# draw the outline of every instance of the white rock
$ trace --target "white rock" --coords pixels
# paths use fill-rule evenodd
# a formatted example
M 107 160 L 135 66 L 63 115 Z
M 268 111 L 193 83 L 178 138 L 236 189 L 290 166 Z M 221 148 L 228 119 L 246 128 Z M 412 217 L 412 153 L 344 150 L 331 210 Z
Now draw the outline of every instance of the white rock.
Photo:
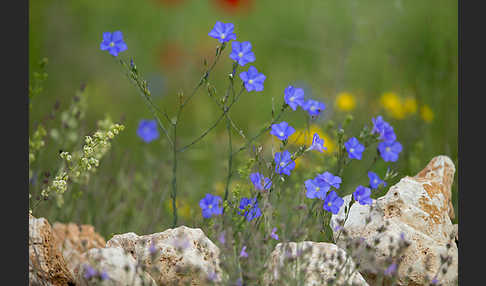
M 146 270 L 154 279 L 160 285 L 188 285 L 185 283 L 190 283 L 190 285 L 205 285 L 209 278 L 214 283 L 218 283 L 222 281 L 222 273 L 219 263 L 219 256 L 220 250 L 212 241 L 207 238 L 201 229 L 182 226 L 176 228 L 167 230 L 163 232 L 147 235 L 139 236 L 134 233 L 127 233 L 113 236 L 107 243 L 107 247 L 118 247 L 123 249 L 130 253 L 144 265 L 146 266 Z M 155 255 L 151 255 L 149 249 L 152 244 L 157 251 Z
M 414 177 L 404 177 L 395 185 L 390 188 L 386 195 L 373 201 L 372 206 L 360 204 L 356 202 L 351 206 L 344 228 L 352 239 L 363 238 L 371 246 L 377 237 L 380 241 L 373 253 L 374 259 L 364 258 L 363 252 L 358 252 L 361 256 L 361 265 L 367 266 L 362 273 L 369 283 L 373 284 L 377 272 L 382 271 L 384 266 L 389 265 L 385 260 L 386 256 L 390 255 L 390 245 L 398 245 L 402 232 L 410 245 L 401 256 L 401 262 L 398 268 L 398 285 L 426 285 L 426 277 L 433 277 L 439 270 L 441 263 L 441 255 L 448 255 L 452 258 L 452 262 L 446 274 L 439 274 L 439 281 L 444 285 L 453 285 L 458 276 L 457 262 L 458 256 L 457 246 L 454 240 L 455 230 L 450 218 L 454 216 L 454 212 L 451 202 L 451 187 L 455 170 L 453 162 L 446 156 L 439 156 L 432 159 L 426 167 Z M 345 220 L 344 206 L 338 214 L 332 216 L 331 223 L 335 240 L 339 237 L 340 230 L 335 230 L 339 220 Z M 337 243 L 342 248 L 345 244 L 345 237 L 341 234 Z M 345 196 L 345 205 L 349 204 L 352 196 Z M 380 233 L 378 229 L 384 225 L 388 225 L 385 230 Z M 352 257 L 358 262 L 358 255 Z M 367 225 L 366 221 L 367 217 L 371 218 Z M 393 236 L 393 243 L 389 240 Z M 413 269 L 409 274 L 409 268 Z M 449 244 L 450 248 L 445 247 Z
M 91 267 L 99 273 L 104 272 L 108 275 L 108 279 L 101 280 L 99 276 L 87 279 L 85 276 L 85 263 L 79 264 L 75 271 L 76 285 L 83 286 L 98 285 L 109 286 L 107 285 L 114 286 L 131 285 L 135 286 L 150 285 L 154 286 L 157 285 L 150 275 L 145 272 L 141 269 L 141 265 L 137 265 L 137 261 L 130 255 L 124 252 L 124 250 L 120 248 L 93 248 L 85 252 L 86 259 Z
M 304 241 L 299 243 L 293 242 L 277 244 L 267 263 L 267 269 L 264 275 L 264 285 L 297 285 L 292 283 L 301 280 L 304 284 L 297 284 L 308 286 L 327 285 L 328 279 L 337 279 L 336 285 L 368 285 L 359 272 L 356 271 L 356 267 L 351 257 L 347 256 L 346 252 L 334 244 L 321 242 Z

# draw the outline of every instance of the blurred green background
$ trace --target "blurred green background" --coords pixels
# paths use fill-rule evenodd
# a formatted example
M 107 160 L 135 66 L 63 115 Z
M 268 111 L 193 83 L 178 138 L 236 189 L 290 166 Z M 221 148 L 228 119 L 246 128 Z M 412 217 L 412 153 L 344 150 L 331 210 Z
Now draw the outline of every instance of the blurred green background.
M 272 101 L 277 109 L 283 99 L 283 91 L 290 84 L 304 88 L 307 96 L 325 102 L 326 110 L 316 124 L 321 126 L 331 119 L 338 124 L 350 113 L 356 118 L 346 132 L 355 137 L 364 124 L 371 126 L 371 118 L 381 114 L 393 126 L 404 149 L 396 163 L 377 165 L 376 171 L 382 176 L 390 164 L 403 175 L 416 175 L 435 155 L 444 154 L 450 156 L 457 166 L 458 108 L 458 34 L 457 1 L 441 0 L 419 1 L 384 0 L 309 0 L 303 1 L 239 0 L 149 0 L 129 1 L 113 0 L 93 1 L 31 0 L 30 4 L 29 59 L 30 73 L 38 69 L 37 62 L 43 57 L 49 58 L 44 92 L 33 100 L 29 116 L 30 132 L 51 113 L 57 101 L 61 110 L 68 108 L 74 93 L 84 84 L 88 108 L 80 137 L 95 131 L 97 121 L 109 114 L 114 122 L 121 122 L 127 127 L 114 141 L 111 151 L 102 162 L 97 176 L 86 186 L 79 188 L 84 194 L 79 199 L 75 191 L 68 193 L 65 206 L 59 210 L 52 201 L 41 205 L 33 215 L 49 217 L 50 221 L 70 221 L 93 224 L 105 237 L 114 232 L 134 231 L 144 233 L 164 230 L 171 222 L 169 192 L 171 154 L 162 135 L 155 141 L 147 144 L 137 137 L 136 130 L 141 119 L 151 119 L 150 112 L 113 57 L 99 48 L 103 32 L 121 30 L 129 49 L 119 55 L 127 61 L 132 57 L 148 83 L 156 103 L 174 116 L 177 92 L 189 93 L 197 83 L 204 69 L 203 60 L 212 61 L 218 41 L 207 35 L 217 21 L 234 23 L 238 41 L 251 41 L 256 58 L 253 65 L 267 76 L 264 91 L 247 93 L 231 112 L 232 118 L 246 134 L 253 134 L 271 119 Z M 201 212 L 196 202 L 208 192 L 221 194 L 226 174 L 226 135 L 224 122 L 192 150 L 185 153 L 178 177 L 181 201 L 181 224 L 194 225 Z M 188 143 L 214 121 L 220 109 L 202 91 L 185 110 L 180 131 L 181 141 Z M 60 149 L 67 147 L 49 138 L 36 163 L 40 174 L 47 170 L 55 174 Z M 224 92 L 231 67 L 228 47 L 210 78 L 220 93 Z M 285 120 L 298 129 L 306 127 L 303 112 L 286 115 Z M 457 171 L 452 192 L 457 221 Z M 55 111 L 53 119 L 46 124 L 48 129 L 57 125 Z M 270 135 L 263 135 L 261 142 L 272 140 Z M 247 178 L 235 178 L 235 182 L 248 182 Z M 245 161 L 244 153 L 236 163 Z M 327 134 L 331 143 L 333 134 Z

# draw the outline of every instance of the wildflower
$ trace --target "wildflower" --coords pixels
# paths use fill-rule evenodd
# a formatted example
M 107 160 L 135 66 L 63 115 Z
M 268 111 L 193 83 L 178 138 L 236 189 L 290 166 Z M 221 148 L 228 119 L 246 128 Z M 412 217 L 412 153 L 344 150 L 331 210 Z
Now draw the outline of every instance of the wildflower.
M 417 110 L 417 102 L 415 98 L 411 96 L 409 96 L 405 98 L 403 103 L 403 107 L 406 114 L 407 115 L 411 114 L 415 114 Z
M 351 94 L 346 92 L 342 92 L 337 95 L 336 101 L 335 103 L 337 108 L 342 111 L 350 111 L 354 109 L 356 104 L 356 102 L 354 96 Z
M 335 191 L 331 191 L 327 196 L 324 201 L 323 209 L 330 212 L 334 214 L 336 214 L 338 213 L 340 208 L 344 202 L 344 200 L 338 196 L 336 192 Z
M 281 140 L 287 140 L 289 136 L 293 134 L 295 131 L 295 129 L 286 122 L 284 121 L 282 121 L 282 122 L 278 124 L 274 124 L 271 126 L 271 130 L 270 134 L 274 135 L 275 136 Z
M 207 279 L 211 282 L 215 282 L 218 278 L 218 276 L 216 272 L 214 271 L 210 271 L 208 274 L 208 275 Z
M 296 110 L 298 106 L 302 106 L 305 102 L 304 97 L 304 90 L 301 88 L 296 88 L 290 85 L 284 90 L 285 97 L 284 95 L 284 99 L 285 101 L 294 111 Z
M 382 182 L 384 187 L 385 185 L 386 187 L 386 183 L 383 179 L 382 181 L 377 174 L 371 171 L 369 171 L 368 174 L 370 187 L 373 189 L 377 189 Z
M 250 174 L 250 179 L 253 184 L 257 190 L 264 191 L 262 190 L 267 190 L 271 187 L 272 183 L 270 179 L 264 176 L 258 172 Z
M 223 231 L 219 234 L 218 239 L 221 244 L 225 244 L 225 233 L 227 232 Z
M 199 205 L 200 206 L 202 210 L 202 214 L 204 218 L 209 218 L 213 216 L 214 215 L 221 215 L 223 210 L 222 206 L 219 205 L 222 201 L 221 197 L 212 195 L 208 193 L 204 198 L 200 200 Z
M 159 136 L 158 130 L 157 128 L 157 124 L 155 120 L 141 120 L 138 127 L 137 131 L 137 135 L 144 141 L 148 143 L 158 138 Z
M 250 221 L 261 216 L 262 214 L 260 208 L 258 207 L 258 203 L 256 198 L 251 199 L 249 198 L 241 198 L 239 208 L 239 210 L 245 211 L 242 213 L 238 211 L 241 216 L 242 214 L 245 218 L 246 216 L 247 221 Z M 247 211 L 247 206 L 251 206 L 248 209 Z
M 291 159 L 291 155 L 289 151 L 285 150 L 286 151 L 275 153 L 274 161 L 276 165 L 275 170 L 276 174 L 282 174 L 290 175 L 290 171 L 294 169 L 295 167 L 295 162 Z
M 84 264 L 84 278 L 89 280 L 91 278 L 97 275 L 97 271 L 89 265 L 88 264 Z
M 370 205 L 372 204 L 372 200 L 370 197 L 371 193 L 371 189 L 367 188 L 363 186 L 359 185 L 353 194 L 355 200 L 357 201 L 362 205 Z
M 227 42 L 231 40 L 235 40 L 236 39 L 236 35 L 237 34 L 233 33 L 234 28 L 234 24 L 230 23 L 225 23 L 218 21 L 217 21 L 213 28 L 208 35 L 214 38 L 219 40 L 222 43 Z
M 289 141 L 293 144 L 300 145 L 304 145 L 308 146 L 312 145 L 313 137 L 309 136 L 306 136 L 307 133 L 312 134 L 318 134 L 319 138 L 321 138 L 326 146 L 327 150 L 325 148 L 323 149 L 327 151 L 323 154 L 329 154 L 335 151 L 336 147 L 336 144 L 333 139 L 326 134 L 322 130 L 318 125 L 312 124 L 309 129 L 310 130 L 304 129 L 299 129 L 289 137 Z
M 405 116 L 405 110 L 401 99 L 396 93 L 392 92 L 388 92 L 383 94 L 380 100 L 380 101 L 382 105 L 389 115 L 396 119 L 403 119 Z
M 316 180 L 318 180 L 322 183 L 328 184 L 329 185 L 337 189 L 339 189 L 341 181 L 343 180 L 338 176 L 335 176 L 329 172 L 328 173 L 327 171 L 322 174 L 317 175 Z
M 254 62 L 255 61 L 255 57 L 253 52 L 251 51 L 252 47 L 251 43 L 247 41 L 241 43 L 237 41 L 233 41 L 232 44 L 232 51 L 229 56 L 232 60 L 237 61 L 240 66 L 244 66 L 246 64 L 250 62 Z
M 434 278 L 431 282 L 432 285 L 437 285 L 439 282 L 437 278 Z
M 377 133 L 380 135 L 379 140 L 387 141 L 391 141 L 392 142 L 396 140 L 396 136 L 394 132 L 393 127 L 387 122 L 383 120 L 382 116 L 377 116 L 376 118 L 372 118 L 372 121 L 374 125 L 372 130 L 371 132 L 372 134 Z
M 395 272 L 397 268 L 397 264 L 396 263 L 392 263 L 386 270 L 385 268 L 384 274 L 387 276 L 392 276 Z
M 426 122 L 429 123 L 433 120 L 434 116 L 434 114 L 431 108 L 427 105 L 423 105 L 420 109 L 420 114 L 421 118 Z
M 327 150 L 327 148 L 323 146 L 324 144 L 324 139 L 321 139 L 318 134 L 319 133 L 314 133 L 312 143 L 308 150 L 317 150 L 321 152 L 323 152 L 323 150 Z
M 108 32 L 103 33 L 103 40 L 100 45 L 100 49 L 103 50 L 108 50 L 110 54 L 111 54 L 116 57 L 119 53 L 124 51 L 128 48 L 126 44 L 123 40 L 123 36 L 121 31 L 116 31 L 112 33 Z
M 309 99 L 302 105 L 302 108 L 306 111 L 312 116 L 316 116 L 320 114 L 321 111 L 325 110 L 325 104 L 321 102 L 315 100 Z
M 344 143 L 346 149 L 348 153 L 349 158 L 361 160 L 362 156 L 362 153 L 365 149 L 364 145 L 360 144 L 357 138 L 353 137 L 348 140 L 348 141 Z
M 100 278 L 102 281 L 110 279 L 109 278 L 109 276 L 106 271 L 102 271 L 100 274 Z
M 238 278 L 235 285 L 238 286 L 242 286 L 243 284 L 242 279 L 240 278 Z
M 240 252 L 240 257 L 246 257 L 244 258 L 248 257 L 248 253 L 246 252 L 246 248 L 248 247 L 244 246 L 243 246 Z
M 278 240 L 279 240 L 279 238 L 277 234 L 276 233 L 277 229 L 275 226 L 272 230 L 272 231 L 270 235 L 273 239 Z
M 262 91 L 263 89 L 263 84 L 266 78 L 266 76 L 261 73 L 259 73 L 257 69 L 253 66 L 250 66 L 247 72 L 241 72 L 239 75 L 241 79 L 244 83 L 245 87 L 248 92 L 255 90 L 256 91 Z
M 311 199 L 318 198 L 322 200 L 324 200 L 327 193 L 331 186 L 328 184 L 316 179 L 309 179 L 304 182 L 307 191 L 305 196 Z
M 402 146 L 398 141 L 390 142 L 385 141 L 380 143 L 379 142 L 378 149 L 379 151 L 381 156 L 385 162 L 389 161 L 394 162 L 398 160 L 399 154 L 402 150 Z
M 157 252 L 157 249 L 155 245 L 154 241 L 152 241 L 149 247 L 149 252 L 152 256 L 153 255 Z

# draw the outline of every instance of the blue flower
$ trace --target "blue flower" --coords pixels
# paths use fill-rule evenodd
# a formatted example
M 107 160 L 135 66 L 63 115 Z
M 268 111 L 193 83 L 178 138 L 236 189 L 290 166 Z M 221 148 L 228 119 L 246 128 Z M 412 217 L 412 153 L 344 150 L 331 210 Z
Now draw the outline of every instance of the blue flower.
M 208 193 L 204 198 L 199 201 L 199 205 L 202 210 L 202 216 L 205 218 L 209 218 L 213 216 L 214 215 L 221 215 L 223 211 L 223 209 L 221 205 L 220 204 L 222 201 L 221 197 L 212 195 Z
M 353 192 L 354 199 L 363 205 L 371 205 L 372 203 L 372 199 L 370 198 L 371 192 L 371 190 L 370 189 L 363 186 L 359 185 L 356 189 L 354 193 Z
M 103 50 L 108 50 L 110 54 L 111 54 L 116 57 L 119 53 L 124 51 L 128 48 L 126 44 L 123 40 L 123 35 L 121 31 L 116 31 L 112 33 L 108 32 L 103 33 L 103 39 L 100 45 L 100 49 Z
M 317 133 L 314 133 L 313 138 L 313 140 L 311 146 L 307 149 L 310 150 L 317 150 L 321 152 L 323 152 L 323 150 L 327 150 L 327 148 L 323 146 L 324 144 L 324 139 L 321 139 Z
M 281 140 L 287 140 L 289 136 L 293 134 L 295 131 L 295 129 L 286 122 L 284 121 L 282 121 L 282 122 L 278 124 L 274 124 L 271 126 L 271 130 L 270 134 L 274 135 L 275 136 Z
M 315 116 L 319 115 L 321 111 L 325 110 L 326 107 L 324 103 L 314 100 L 310 99 L 306 101 L 305 102 L 302 106 L 303 109 L 308 112 L 311 116 Z
M 267 190 L 271 187 L 272 183 L 270 179 L 264 176 L 258 172 L 250 174 L 250 179 L 253 184 L 257 190 L 264 191 L 262 190 Z
M 137 135 L 141 138 L 147 143 L 152 141 L 158 138 L 159 136 L 158 130 L 157 128 L 157 124 L 155 120 L 141 120 L 138 127 L 137 131 Z
M 252 47 L 251 43 L 247 41 L 241 43 L 237 41 L 233 41 L 232 44 L 232 51 L 229 56 L 232 60 L 236 61 L 241 66 L 243 66 L 248 63 L 253 62 L 255 61 L 255 57 L 253 52 L 251 51 Z
M 243 246 L 240 252 L 240 257 L 244 257 L 246 258 L 248 257 L 248 253 L 246 252 L 246 248 L 248 247 L 244 246 Z
M 239 214 L 244 216 L 245 218 L 246 216 L 247 221 L 250 221 L 261 216 L 262 214 L 260 208 L 258 207 L 258 203 L 256 198 L 251 199 L 249 198 L 241 198 L 239 208 L 239 210 L 244 211 L 244 213 L 238 211 Z M 246 209 L 249 204 L 250 208 L 246 211 L 244 210 Z
M 241 72 L 239 75 L 245 86 L 248 92 L 255 90 L 256 91 L 262 91 L 264 86 L 263 85 L 264 82 L 266 78 L 266 76 L 261 73 L 259 73 L 257 69 L 253 66 L 250 66 L 247 72 Z
M 318 198 L 322 200 L 324 200 L 326 196 L 326 194 L 330 188 L 331 186 L 328 184 L 316 179 L 309 179 L 304 182 L 307 191 L 305 196 L 311 199 Z
M 219 40 L 222 43 L 227 42 L 231 40 L 235 40 L 236 39 L 236 35 L 237 34 L 233 33 L 234 28 L 234 24 L 230 23 L 225 23 L 218 21 L 217 21 L 215 25 L 208 35 L 214 38 Z
M 349 158 L 361 160 L 362 156 L 362 153 L 365 149 L 364 145 L 360 144 L 357 138 L 353 137 L 348 140 L 348 141 L 344 143 L 346 149 L 348 153 Z
M 97 275 L 98 272 L 93 268 L 89 265 L 88 264 L 84 264 L 84 278 L 89 280 L 91 278 Z
M 102 271 L 100 274 L 100 278 L 102 281 L 110 279 L 109 278 L 109 276 L 106 271 Z
M 392 263 L 386 270 L 385 268 L 384 274 L 387 276 L 392 276 L 395 272 L 397 269 L 397 265 L 396 263 Z
M 368 174 L 370 187 L 373 189 L 377 189 L 382 182 L 384 187 L 385 185 L 386 187 L 386 183 L 383 179 L 382 181 L 377 174 L 371 171 L 369 171 Z
M 276 233 L 277 229 L 275 226 L 272 230 L 272 231 L 270 235 L 273 239 L 278 240 L 279 240 L 279 237 Z
M 343 205 L 344 201 L 343 199 L 339 197 L 335 191 L 331 191 L 327 196 L 324 201 L 323 209 L 330 212 L 334 214 L 336 214 L 338 213 L 341 206 Z
M 293 86 L 289 85 L 284 91 L 285 96 L 284 97 L 285 102 L 295 111 L 296 110 L 298 106 L 302 106 L 305 102 L 304 95 L 304 90 L 301 88 L 294 88 Z
M 386 141 L 390 141 L 392 142 L 396 140 L 396 135 L 395 135 L 393 127 L 387 122 L 383 120 L 382 116 L 377 116 L 376 118 L 372 118 L 373 125 L 374 125 L 372 130 L 371 132 L 372 134 L 377 133 L 380 135 L 378 140 Z
M 327 184 L 337 189 L 339 189 L 341 182 L 342 184 L 342 180 L 339 176 L 335 176 L 329 172 L 328 173 L 327 171 L 322 174 L 317 175 L 316 180 L 320 181 L 320 184 Z
M 381 156 L 385 162 L 389 161 L 394 162 L 398 160 L 399 154 L 402 150 L 402 145 L 397 141 L 392 142 L 388 141 L 384 141 L 384 142 L 379 143 L 378 148 L 379 151 Z
M 275 153 L 274 161 L 276 165 L 275 170 L 276 174 L 282 174 L 290 175 L 290 171 L 294 169 L 296 164 L 295 163 L 291 158 L 291 155 L 289 151 L 285 150 L 283 152 L 279 152 Z

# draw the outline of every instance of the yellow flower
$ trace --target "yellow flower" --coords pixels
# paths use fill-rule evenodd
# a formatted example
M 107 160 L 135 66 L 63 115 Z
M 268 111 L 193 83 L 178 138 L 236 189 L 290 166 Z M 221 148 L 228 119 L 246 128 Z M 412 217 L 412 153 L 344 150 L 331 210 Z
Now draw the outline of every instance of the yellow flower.
M 353 95 L 347 92 L 342 92 L 338 94 L 335 103 L 337 108 L 342 111 L 350 111 L 354 109 L 356 105 L 356 103 L 355 99 Z
M 420 115 L 423 120 L 428 123 L 429 123 L 433 120 L 434 116 L 434 114 L 432 110 L 428 105 L 425 104 L 421 106 L 420 111 Z
M 385 109 L 390 115 L 391 116 L 396 119 L 403 119 L 405 116 L 405 110 L 400 97 L 395 93 L 393 92 L 388 92 L 383 94 L 380 101 L 382 105 Z
M 181 198 L 176 199 L 177 214 L 183 218 L 188 220 L 192 218 L 192 210 L 189 203 L 185 200 Z M 171 214 L 173 210 L 172 207 L 172 201 L 170 198 L 165 201 L 165 206 L 169 211 Z
M 304 145 L 309 146 L 312 144 L 312 140 L 314 133 L 317 133 L 321 139 L 324 139 L 324 146 L 328 150 L 324 150 L 324 154 L 328 154 L 333 153 L 336 145 L 335 142 L 316 125 L 311 125 L 309 129 L 309 134 L 307 134 L 307 141 L 306 138 L 306 134 L 307 130 L 305 128 L 303 129 L 296 130 L 296 132 L 292 134 L 289 138 L 289 143 L 297 145 Z
M 411 114 L 415 114 L 417 110 L 417 102 L 415 98 L 411 96 L 409 96 L 404 99 L 404 105 L 403 103 L 404 110 L 406 114 L 407 115 Z

